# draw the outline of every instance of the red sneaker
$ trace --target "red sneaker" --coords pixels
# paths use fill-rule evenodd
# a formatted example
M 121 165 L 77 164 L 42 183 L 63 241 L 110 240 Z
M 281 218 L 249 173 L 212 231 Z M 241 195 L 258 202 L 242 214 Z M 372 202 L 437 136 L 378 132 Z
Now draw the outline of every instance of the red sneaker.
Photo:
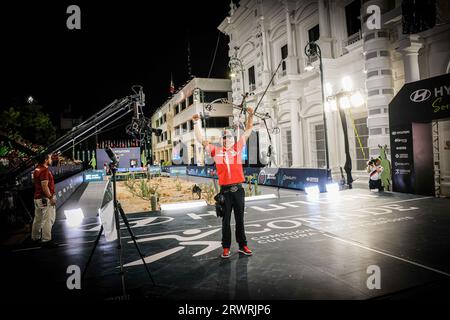
M 221 258 L 229 258 L 230 256 L 230 250 L 229 248 L 225 248 L 224 247 L 223 252 L 221 256 Z
M 243 246 L 238 248 L 240 249 L 238 250 L 239 252 L 249 256 L 252 255 L 252 251 L 247 247 L 249 246 Z

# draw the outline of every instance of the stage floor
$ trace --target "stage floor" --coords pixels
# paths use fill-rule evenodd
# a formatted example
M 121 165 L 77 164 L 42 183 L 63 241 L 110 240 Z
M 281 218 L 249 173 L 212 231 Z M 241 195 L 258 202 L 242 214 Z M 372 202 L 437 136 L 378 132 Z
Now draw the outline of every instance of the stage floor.
M 122 229 L 126 283 L 130 296 L 165 299 L 325 299 L 417 298 L 450 298 L 446 288 L 450 283 L 450 200 L 393 193 L 374 193 L 364 190 L 353 189 L 334 194 L 321 194 L 315 198 L 304 195 L 284 195 L 278 199 L 248 202 L 245 215 L 247 239 L 255 255 L 248 257 L 237 253 L 237 245 L 233 242 L 231 259 L 221 259 L 221 220 L 209 209 L 143 213 L 128 215 L 133 231 L 139 238 L 139 243 L 157 286 L 151 283 L 126 229 Z M 83 269 L 99 229 L 98 218 L 85 219 L 82 226 L 69 228 L 64 220 L 58 220 L 54 227 L 54 236 L 61 246 L 52 249 L 22 248 L 2 252 L 2 287 L 10 297 L 75 298 L 111 298 L 121 294 L 117 248 L 102 237 L 81 290 L 67 290 L 68 266 L 76 265 Z

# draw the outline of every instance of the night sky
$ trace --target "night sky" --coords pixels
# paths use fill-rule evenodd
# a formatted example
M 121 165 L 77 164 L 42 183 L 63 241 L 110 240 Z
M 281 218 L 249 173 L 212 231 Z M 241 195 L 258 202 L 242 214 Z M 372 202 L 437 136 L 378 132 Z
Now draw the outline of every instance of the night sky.
M 169 97 L 170 72 L 177 88 L 188 80 L 187 56 L 187 40 L 189 35 L 191 46 L 191 56 L 192 74 L 199 77 L 207 77 L 219 33 L 217 28 L 229 12 L 229 0 L 175 1 L 94 1 L 40 1 L 5 3 L 0 4 L 1 78 L 0 109 L 23 104 L 28 95 L 32 95 L 56 121 L 63 109 L 71 104 L 73 112 L 86 118 L 116 99 L 131 94 L 131 84 L 143 84 L 146 95 L 146 110 L 147 116 Z M 227 72 L 228 37 L 221 34 L 217 56 L 211 77 L 225 77 Z M 67 15 L 66 10 L 72 3 L 81 7 L 81 30 L 68 30 L 66 26 Z

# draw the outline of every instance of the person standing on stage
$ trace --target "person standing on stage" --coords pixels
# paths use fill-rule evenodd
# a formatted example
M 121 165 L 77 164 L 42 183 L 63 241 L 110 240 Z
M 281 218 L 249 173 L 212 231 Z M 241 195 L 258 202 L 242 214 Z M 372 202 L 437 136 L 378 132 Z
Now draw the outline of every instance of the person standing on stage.
M 239 132 L 239 128 L 223 128 L 222 133 L 221 146 L 216 146 L 204 139 L 201 128 L 200 117 L 198 114 L 193 115 L 194 128 L 196 139 L 201 142 L 205 149 L 214 159 L 220 187 L 220 193 L 222 193 L 225 199 L 223 210 L 222 225 L 222 245 L 223 249 L 222 258 L 230 258 L 231 236 L 231 229 L 230 225 L 231 215 L 231 211 L 234 210 L 236 226 L 236 240 L 239 246 L 239 252 L 246 255 L 252 255 L 252 251 L 248 248 L 245 234 L 244 223 L 245 192 L 241 184 L 245 181 L 242 163 L 242 151 L 253 129 L 253 108 L 246 108 L 247 116 L 247 120 L 245 130 L 242 136 L 237 135 Z
M 35 215 L 33 221 L 31 239 L 34 243 L 41 241 L 43 247 L 53 247 L 57 245 L 52 239 L 52 227 L 55 221 L 56 211 L 56 202 L 54 178 L 48 167 L 52 162 L 51 155 L 41 155 L 38 159 L 38 164 L 33 173 L 33 177 L 35 190 L 34 195 Z
M 368 163 L 367 171 L 369 174 L 369 189 L 372 190 L 376 189 L 380 192 L 384 191 L 384 189 L 381 182 L 381 175 L 383 171 L 383 167 L 381 165 L 381 161 L 378 157 L 377 159 L 371 159 Z

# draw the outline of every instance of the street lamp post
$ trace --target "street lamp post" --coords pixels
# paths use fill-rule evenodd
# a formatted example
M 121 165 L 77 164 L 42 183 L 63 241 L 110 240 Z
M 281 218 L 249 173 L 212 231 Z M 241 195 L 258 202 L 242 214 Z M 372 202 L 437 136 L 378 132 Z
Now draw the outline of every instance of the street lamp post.
M 329 168 L 329 157 L 328 142 L 327 125 L 325 107 L 324 83 L 323 76 L 323 67 L 321 51 L 320 46 L 313 42 L 308 42 L 304 50 L 305 54 L 308 58 L 308 64 L 305 68 L 305 70 L 309 71 L 313 70 L 313 66 L 311 65 L 311 61 L 312 57 L 319 57 L 319 66 L 321 86 L 321 94 L 323 111 L 324 133 L 325 142 L 325 146 L 326 166 L 328 172 Z
M 231 77 L 235 77 L 236 72 L 240 72 L 241 74 L 242 88 L 242 94 L 245 95 L 246 93 L 245 87 L 244 70 L 242 62 L 237 56 L 238 47 L 235 47 L 235 52 L 234 56 L 230 58 L 229 65 L 229 66 L 231 73 Z
M 344 145 L 346 161 L 345 162 L 344 169 L 346 173 L 347 179 L 347 184 L 350 189 L 352 189 L 352 182 L 354 181 L 351 174 L 352 168 L 352 161 L 349 149 L 349 143 L 347 122 L 345 110 L 354 107 L 359 107 L 364 103 L 363 98 L 360 92 L 356 91 L 352 91 L 352 85 L 350 77 L 344 77 L 342 80 L 343 88 L 344 89 L 333 95 L 332 94 L 332 90 L 331 85 L 327 84 L 327 88 L 329 96 L 327 96 L 327 104 L 326 109 L 333 111 L 338 111 L 341 121 L 344 137 Z

